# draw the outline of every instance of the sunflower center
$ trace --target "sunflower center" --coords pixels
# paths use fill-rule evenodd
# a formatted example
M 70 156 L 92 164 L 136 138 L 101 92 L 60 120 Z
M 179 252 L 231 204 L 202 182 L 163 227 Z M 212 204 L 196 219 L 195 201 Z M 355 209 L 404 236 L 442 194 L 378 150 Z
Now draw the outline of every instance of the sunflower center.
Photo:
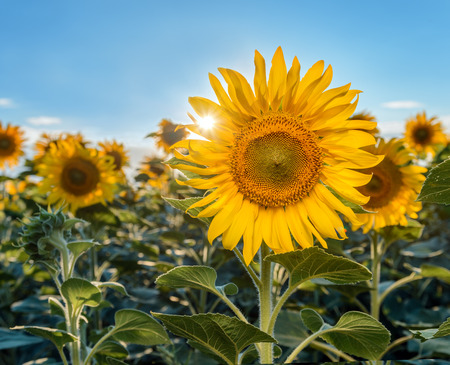
M 417 128 L 414 133 L 414 137 L 415 137 L 417 143 L 422 144 L 427 144 L 431 139 L 431 134 L 429 128 Z
M 318 137 L 306 127 L 299 118 L 283 112 L 272 112 L 254 120 L 241 129 L 235 140 L 231 153 L 230 170 L 234 180 L 240 192 L 251 201 L 262 206 L 271 207 L 283 206 L 295 203 L 307 195 L 318 181 L 322 166 L 322 150 L 318 143 Z
M 121 154 L 117 151 L 108 151 L 107 154 L 108 155 L 113 157 L 115 166 L 115 170 L 120 170 L 122 166 L 122 158 Z
M 362 172 L 374 173 L 369 183 L 364 186 L 357 188 L 361 193 L 367 196 L 370 196 L 370 201 L 363 207 L 369 210 L 375 210 L 383 207 L 389 204 L 399 191 L 401 186 L 401 173 L 396 165 L 389 159 L 387 157 L 378 165 L 370 169 L 365 170 Z
M 93 191 L 96 187 L 99 181 L 100 176 L 99 171 L 95 165 L 91 162 L 80 158 L 73 158 L 66 163 L 63 169 L 61 177 L 61 187 L 68 192 L 74 195 L 79 196 L 87 194 Z
M 13 152 L 15 148 L 15 144 L 13 140 L 7 135 L 0 135 L 0 155 L 3 156 L 9 156 Z

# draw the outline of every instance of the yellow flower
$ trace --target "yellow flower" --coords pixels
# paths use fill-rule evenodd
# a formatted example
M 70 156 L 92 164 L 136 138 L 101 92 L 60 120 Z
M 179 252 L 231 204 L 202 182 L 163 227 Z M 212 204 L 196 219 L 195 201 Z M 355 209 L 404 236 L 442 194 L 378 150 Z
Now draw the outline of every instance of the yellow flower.
M 200 118 L 191 117 L 195 124 L 185 126 L 191 131 L 202 136 L 207 140 L 183 140 L 174 145 L 174 155 L 186 164 L 172 164 L 174 168 L 198 174 L 198 178 L 191 178 L 181 184 L 212 191 L 190 207 L 205 207 L 196 217 L 213 217 L 208 233 L 210 243 L 221 234 L 224 248 L 232 250 L 243 236 L 243 255 L 248 265 L 264 241 L 276 254 L 295 250 L 291 235 L 302 248 L 313 246 L 313 235 L 326 248 L 324 237 L 339 239 L 347 238 L 338 211 L 354 222 L 358 222 L 355 214 L 330 192 L 328 186 L 352 203 L 365 204 L 369 200 L 354 187 L 366 184 L 371 177 L 353 169 L 373 166 L 381 162 L 382 156 L 376 156 L 359 148 L 376 143 L 374 137 L 363 130 L 373 129 L 377 123 L 363 120 L 348 120 L 356 108 L 359 91 L 350 89 L 350 84 L 337 88 L 326 90 L 332 79 L 331 65 L 324 72 L 324 61 L 318 61 L 300 80 L 300 64 L 295 57 L 289 72 L 286 67 L 282 50 L 277 48 L 267 81 L 264 58 L 256 50 L 255 63 L 254 91 L 241 73 L 228 69 L 218 69 L 228 85 L 228 95 L 216 76 L 210 75 L 210 81 L 220 104 L 201 97 L 189 98 L 191 105 Z M 215 123 L 203 128 L 202 118 L 214 119 Z M 187 148 L 187 156 L 181 153 L 175 148 Z
M 376 122 L 376 120 L 375 116 L 370 113 L 366 111 L 362 111 L 362 112 L 354 114 L 348 119 L 353 120 L 364 120 L 369 121 Z M 375 136 L 379 134 L 380 133 L 378 128 L 375 127 L 369 131 L 368 132 Z
M 404 146 L 402 140 L 392 139 L 386 143 L 383 139 L 379 139 L 377 146 L 372 146 L 367 148 L 368 151 L 375 154 L 385 154 L 384 160 L 378 165 L 362 171 L 373 174 L 369 183 L 358 188 L 361 193 L 370 197 L 369 202 L 364 207 L 365 209 L 377 213 L 357 214 L 360 224 L 353 224 L 352 227 L 355 230 L 362 226 L 365 234 L 371 229 L 378 230 L 383 227 L 397 225 L 408 225 L 406 215 L 412 218 L 417 218 L 417 213 L 421 208 L 423 204 L 415 201 L 425 179 L 424 174 L 427 170 L 426 168 L 411 164 L 413 157 L 411 151 Z
M 36 152 L 34 159 L 36 163 L 39 163 L 39 159 L 41 159 L 50 148 L 51 145 L 57 145 L 57 142 L 61 140 L 67 141 L 71 143 L 78 143 L 84 147 L 89 143 L 84 140 L 84 137 L 79 133 L 75 134 L 65 133 L 61 133 L 54 135 L 49 134 L 44 132 L 40 137 L 40 138 L 35 144 L 34 148 Z
M 24 153 L 22 147 L 24 141 L 23 134 L 24 132 L 18 126 L 14 126 L 7 124 L 6 128 L 3 128 L 1 120 L 0 122 L 0 169 L 4 169 L 7 164 L 10 168 L 18 164 L 20 158 Z
M 419 154 L 424 153 L 429 153 L 434 156 L 441 145 L 445 145 L 447 142 L 447 138 L 443 131 L 443 128 L 440 122 L 434 122 L 438 119 L 435 117 L 427 118 L 425 111 L 407 120 L 404 136 L 406 145 Z
M 170 147 L 177 142 L 186 138 L 188 134 L 187 130 L 183 127 L 177 124 L 173 124 L 169 119 L 163 119 L 159 124 L 160 130 L 153 135 L 157 138 L 156 145 L 160 147 L 167 153 L 171 152 Z
M 114 140 L 111 142 L 106 141 L 98 144 L 101 148 L 100 153 L 101 156 L 110 156 L 113 158 L 113 162 L 116 170 L 121 177 L 121 182 L 123 183 L 127 180 L 123 171 L 123 167 L 128 165 L 129 161 L 128 153 L 125 149 L 124 145 L 121 143 L 119 144 Z
M 37 165 L 38 175 L 44 177 L 39 186 L 39 191 L 44 194 L 48 193 L 48 201 L 50 205 L 58 202 L 61 204 L 67 204 L 69 209 L 74 213 L 78 208 L 99 203 L 105 204 L 113 200 L 115 191 L 117 187 L 116 183 L 119 178 L 117 174 L 113 160 L 110 156 L 100 156 L 97 150 L 89 148 L 85 148 L 78 143 L 71 141 L 60 140 L 56 144 L 52 144 L 49 150 L 44 156 L 41 163 Z
M 150 156 L 145 158 L 141 165 L 139 173 L 145 177 L 145 182 L 151 186 L 157 188 L 161 190 L 164 186 L 167 186 L 170 176 L 170 171 L 168 167 L 164 165 L 161 159 L 154 156 Z

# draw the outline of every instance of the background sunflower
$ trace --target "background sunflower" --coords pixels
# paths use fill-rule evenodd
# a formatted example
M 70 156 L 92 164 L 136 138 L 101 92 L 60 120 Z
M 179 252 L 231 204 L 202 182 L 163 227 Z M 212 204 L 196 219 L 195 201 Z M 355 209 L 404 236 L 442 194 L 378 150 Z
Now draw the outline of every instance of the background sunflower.
M 37 165 L 38 175 L 44 177 L 39 186 L 39 191 L 44 194 L 48 194 L 48 203 L 53 204 L 57 203 L 62 204 L 67 204 L 69 209 L 74 213 L 78 208 L 99 203 L 106 204 L 106 202 L 112 201 L 117 187 L 116 184 L 119 178 L 113 160 L 110 156 L 100 156 L 97 150 L 90 148 L 85 148 L 75 141 L 70 141 L 60 140 L 56 144 L 52 144 L 49 150 L 44 156 L 41 163 Z
M 17 126 L 12 126 L 11 124 L 7 124 L 6 128 L 4 128 L 0 120 L 0 168 L 4 169 L 6 165 L 12 167 L 18 164 L 20 157 L 25 153 L 22 149 L 24 140 L 23 135 L 23 131 Z
M 444 132 L 441 122 L 438 122 L 435 116 L 427 118 L 425 110 L 421 113 L 419 113 L 414 117 L 407 119 L 404 135 L 405 140 L 405 144 L 418 154 L 431 154 L 434 158 L 436 151 L 443 147 L 447 142 L 447 138 Z
M 392 139 L 387 142 L 380 138 L 376 146 L 367 147 L 367 150 L 375 154 L 384 154 L 385 157 L 381 163 L 362 172 L 373 174 L 371 180 L 365 185 L 358 188 L 361 193 L 370 197 L 368 203 L 364 205 L 364 208 L 375 213 L 362 214 L 356 214 L 361 224 L 353 224 L 353 230 L 363 227 L 363 232 L 366 233 L 371 229 L 378 230 L 383 227 L 388 226 L 400 225 L 404 226 L 408 225 L 407 216 L 417 219 L 417 213 L 422 207 L 421 203 L 415 201 L 425 179 L 426 168 L 412 164 L 414 156 L 409 149 L 405 148 L 402 140 Z

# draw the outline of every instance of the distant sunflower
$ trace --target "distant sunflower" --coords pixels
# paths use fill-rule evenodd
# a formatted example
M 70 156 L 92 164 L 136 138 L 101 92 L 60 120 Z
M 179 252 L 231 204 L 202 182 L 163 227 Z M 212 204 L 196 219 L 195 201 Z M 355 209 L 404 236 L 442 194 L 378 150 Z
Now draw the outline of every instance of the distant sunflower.
M 176 124 L 172 123 L 169 119 L 163 119 L 159 124 L 159 131 L 153 134 L 154 137 L 156 137 L 156 145 L 161 148 L 167 153 L 171 152 L 170 148 L 173 144 L 186 138 L 188 134 L 187 130 L 183 126 Z
M 123 167 L 128 165 L 129 161 L 128 153 L 125 149 L 124 145 L 122 143 L 118 143 L 114 140 L 111 142 L 106 141 L 98 144 L 101 148 L 100 153 L 103 156 L 110 156 L 113 158 L 113 162 L 115 167 L 115 170 L 119 172 L 123 177 L 125 177 L 123 173 Z
M 190 98 L 189 102 L 201 119 L 191 117 L 194 123 L 186 127 L 206 140 L 183 140 L 174 145 L 174 156 L 185 163 L 175 163 L 172 167 L 201 176 L 178 183 L 212 191 L 187 209 L 188 214 L 194 207 L 206 207 L 196 217 L 213 217 L 208 233 L 210 243 L 221 234 L 224 248 L 232 250 L 243 236 L 243 255 L 248 265 L 264 241 L 276 254 L 294 250 L 291 235 L 301 247 L 313 246 L 313 235 L 326 247 L 325 237 L 346 239 L 345 229 L 337 212 L 342 213 L 354 223 L 358 222 L 355 214 L 330 192 L 326 185 L 343 197 L 357 204 L 365 204 L 369 200 L 354 187 L 366 184 L 371 177 L 352 169 L 373 167 L 383 159 L 359 148 L 376 143 L 374 137 L 363 130 L 373 129 L 377 123 L 363 120 L 349 120 L 357 105 L 359 91 L 350 89 L 350 84 L 325 91 L 332 79 L 331 65 L 324 72 L 324 61 L 319 61 L 300 79 L 300 64 L 295 57 L 291 69 L 287 71 L 282 50 L 278 48 L 272 60 L 272 65 L 267 81 L 265 61 L 256 50 L 255 63 L 254 91 L 241 73 L 228 69 L 218 69 L 228 85 L 228 94 L 215 76 L 210 75 L 210 81 L 220 104 L 201 97 Z M 203 128 L 203 118 L 215 120 L 207 128 Z M 181 154 L 176 148 L 187 148 L 188 154 Z
M 23 134 L 24 132 L 18 126 L 14 126 L 7 124 L 6 128 L 3 128 L 1 120 L 0 122 L 0 169 L 4 169 L 6 165 L 12 167 L 18 164 L 20 158 L 24 153 L 22 146 L 24 141 Z
M 422 112 L 407 120 L 404 136 L 406 145 L 419 154 L 424 153 L 430 153 L 433 157 L 440 146 L 447 143 L 447 138 L 444 133 L 443 128 L 440 122 L 436 122 L 437 117 L 427 118 L 426 113 Z
M 375 166 L 362 171 L 363 172 L 373 174 L 369 183 L 358 188 L 361 193 L 370 197 L 369 202 L 363 206 L 365 209 L 377 213 L 357 214 L 360 224 L 353 224 L 353 230 L 363 226 L 363 232 L 366 233 L 371 229 L 377 230 L 385 226 L 402 225 L 404 226 L 408 224 L 406 216 L 413 218 L 418 218 L 417 213 L 422 207 L 421 203 L 415 201 L 425 179 L 424 174 L 428 169 L 412 164 L 413 156 L 410 150 L 405 147 L 402 140 L 392 139 L 387 143 L 381 138 L 376 146 L 367 147 L 368 151 L 375 154 L 385 154 L 385 157 L 381 163 Z
M 44 156 L 42 162 L 37 166 L 38 174 L 43 177 L 39 187 L 39 191 L 44 194 L 48 193 L 48 200 L 49 204 L 59 203 L 68 205 L 70 210 L 74 212 L 79 208 L 99 203 L 106 204 L 106 202 L 113 200 L 118 176 L 112 158 L 104 156 L 100 156 L 97 150 L 83 147 L 78 143 L 61 140 L 50 146 L 50 150 Z
M 88 143 L 80 133 L 73 134 L 67 133 L 50 134 L 43 132 L 39 139 L 35 144 L 34 148 L 36 152 L 34 159 L 36 161 L 43 157 L 48 150 L 49 150 L 51 145 L 57 145 L 57 142 L 61 140 L 67 141 L 75 143 L 79 143 L 81 146 L 86 147 Z
M 348 119 L 351 120 L 364 120 L 374 122 L 376 122 L 376 120 L 375 116 L 370 113 L 366 111 L 362 111 L 362 112 L 354 114 Z M 368 131 L 370 133 L 375 136 L 379 134 L 380 132 L 378 128 L 376 127 Z
M 145 183 L 153 187 L 160 189 L 167 185 L 170 177 L 170 171 L 168 167 L 164 163 L 163 165 L 162 159 L 154 156 L 147 156 L 141 164 L 141 168 L 139 170 L 139 174 L 141 175 L 141 179 L 145 181 Z

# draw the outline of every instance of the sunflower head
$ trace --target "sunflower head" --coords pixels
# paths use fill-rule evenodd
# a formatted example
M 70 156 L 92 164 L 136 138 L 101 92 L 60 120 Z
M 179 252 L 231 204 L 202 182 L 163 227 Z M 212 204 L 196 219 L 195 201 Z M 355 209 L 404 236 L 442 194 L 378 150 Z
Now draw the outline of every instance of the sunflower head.
M 368 148 L 372 153 L 383 154 L 386 156 L 381 163 L 368 169 L 363 170 L 364 173 L 372 174 L 371 180 L 365 185 L 359 187 L 358 189 L 361 193 L 370 197 L 370 200 L 364 206 L 365 209 L 375 213 L 361 214 L 357 215 L 360 220 L 360 224 L 353 224 L 353 230 L 363 226 L 363 232 L 366 233 L 371 229 L 377 230 L 386 226 L 401 225 L 407 225 L 407 216 L 413 218 L 417 218 L 417 213 L 421 208 L 421 203 L 415 201 L 425 179 L 424 174 L 428 169 L 413 164 L 413 155 L 409 149 L 404 146 L 402 140 L 392 139 L 387 142 L 379 138 L 377 145 Z
M 437 122 L 437 117 L 433 117 L 427 118 L 425 111 L 407 120 L 404 136 L 406 145 L 420 155 L 432 154 L 430 156 L 435 156 L 437 150 L 447 143 L 447 138 L 444 132 L 441 122 Z
M 116 170 L 118 171 L 122 171 L 123 167 L 128 165 L 129 161 L 128 153 L 125 149 L 124 145 L 121 143 L 117 143 L 114 139 L 112 142 L 106 141 L 102 143 L 98 143 L 101 148 L 100 153 L 103 156 L 109 156 L 113 158 L 113 162 Z
M 58 146 L 58 141 L 65 141 L 69 143 L 77 143 L 84 147 L 85 147 L 89 144 L 80 133 L 73 134 L 63 132 L 65 133 L 52 134 L 46 133 L 42 133 L 39 139 L 35 144 L 34 149 L 36 152 L 34 156 L 34 162 L 38 164 L 41 158 L 49 151 L 52 145 L 56 147 Z
M 40 192 L 48 195 L 48 204 L 61 203 L 65 202 L 70 210 L 74 212 L 79 208 L 99 203 L 106 204 L 106 202 L 112 201 L 117 188 L 116 184 L 119 179 L 113 160 L 108 156 L 100 156 L 96 149 L 86 148 L 78 143 L 71 141 L 60 140 L 55 144 L 50 146 L 49 150 L 44 156 L 41 163 L 37 164 L 38 175 L 43 177 L 39 187 Z
M 151 186 L 160 189 L 167 185 L 170 178 L 169 170 L 168 166 L 163 163 L 162 159 L 155 156 L 148 156 L 142 161 L 141 166 L 138 172 L 138 180 L 142 181 Z
M 4 169 L 6 165 L 12 167 L 18 164 L 20 157 L 25 153 L 22 149 L 24 140 L 23 135 L 24 132 L 17 126 L 13 126 L 9 124 L 4 128 L 0 120 L 0 169 Z
M 193 97 L 188 100 L 199 117 L 189 115 L 194 123 L 186 126 L 190 131 L 203 137 L 202 140 L 182 140 L 174 145 L 174 158 L 169 163 L 172 167 L 189 172 L 187 180 L 178 183 L 209 191 L 186 211 L 196 217 L 213 217 L 208 232 L 209 242 L 221 235 L 224 248 L 233 249 L 243 237 L 243 255 L 248 265 L 264 241 L 276 254 L 296 249 L 295 241 L 300 247 L 312 247 L 315 238 L 326 248 L 325 236 L 343 240 L 346 236 L 339 212 L 355 223 L 359 221 L 353 211 L 342 203 L 330 190 L 357 204 L 366 204 L 369 199 L 355 188 L 369 183 L 370 176 L 354 170 L 376 166 L 383 158 L 361 149 L 375 143 L 374 137 L 366 131 L 377 127 L 375 122 L 362 119 L 349 119 L 354 112 L 357 104 L 359 91 L 350 89 L 350 84 L 327 90 L 332 80 L 331 66 L 325 69 L 323 60 L 318 62 L 300 79 L 300 64 L 295 57 L 290 70 L 286 66 L 282 50 L 277 48 L 267 77 L 264 57 L 255 51 L 255 72 L 253 88 L 241 74 L 229 69 L 219 69 L 227 85 L 227 92 L 216 76 L 210 74 L 210 81 L 219 103 L 200 97 Z M 205 127 L 204 120 L 215 121 Z
M 172 123 L 169 119 L 163 119 L 159 124 L 159 131 L 151 135 L 156 138 L 156 145 L 161 148 L 167 153 L 171 152 L 170 147 L 176 143 L 186 138 L 188 134 L 187 130 L 181 125 Z

